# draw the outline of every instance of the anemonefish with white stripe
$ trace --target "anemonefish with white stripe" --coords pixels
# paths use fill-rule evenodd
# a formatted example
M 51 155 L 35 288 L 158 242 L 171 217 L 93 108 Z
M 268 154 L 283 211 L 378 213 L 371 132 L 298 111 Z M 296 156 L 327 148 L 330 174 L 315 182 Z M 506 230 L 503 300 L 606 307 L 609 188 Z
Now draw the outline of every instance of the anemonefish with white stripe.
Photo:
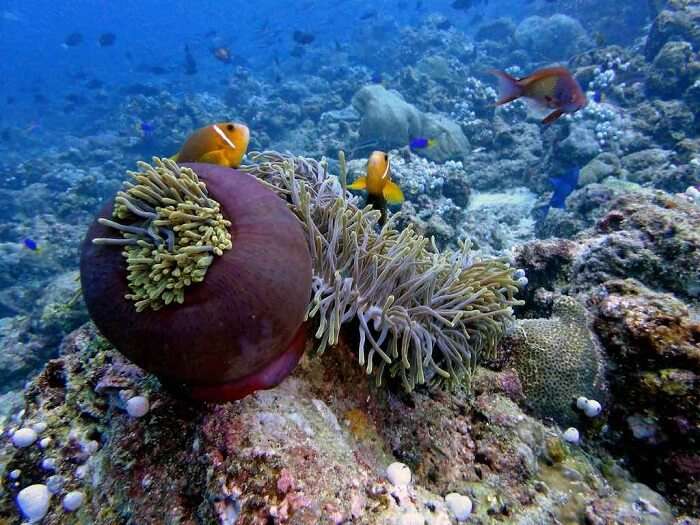
M 243 124 L 234 122 L 223 122 L 214 124 L 198 129 L 186 140 L 181 149 L 172 159 L 179 163 L 188 162 L 198 162 L 214 164 L 235 168 L 240 166 L 249 144 L 249 128 Z

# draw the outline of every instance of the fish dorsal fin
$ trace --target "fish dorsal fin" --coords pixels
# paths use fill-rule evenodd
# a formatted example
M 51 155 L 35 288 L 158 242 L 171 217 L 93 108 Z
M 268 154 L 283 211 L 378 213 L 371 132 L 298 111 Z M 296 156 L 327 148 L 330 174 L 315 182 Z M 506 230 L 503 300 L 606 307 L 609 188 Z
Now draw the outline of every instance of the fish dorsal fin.
M 223 139 L 225 143 L 233 149 L 237 149 L 235 145 L 224 132 L 218 125 L 214 124 L 215 125 L 212 125 L 213 130 Z

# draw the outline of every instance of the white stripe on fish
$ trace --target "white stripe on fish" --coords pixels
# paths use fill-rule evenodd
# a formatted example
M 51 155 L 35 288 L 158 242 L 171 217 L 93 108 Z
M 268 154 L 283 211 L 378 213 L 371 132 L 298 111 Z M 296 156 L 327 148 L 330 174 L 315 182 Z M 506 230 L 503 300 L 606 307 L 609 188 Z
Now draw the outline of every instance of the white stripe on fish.
M 230 140 L 224 132 L 220 129 L 218 125 L 214 125 L 212 126 L 214 130 L 231 148 L 235 150 L 236 148 L 235 144 Z

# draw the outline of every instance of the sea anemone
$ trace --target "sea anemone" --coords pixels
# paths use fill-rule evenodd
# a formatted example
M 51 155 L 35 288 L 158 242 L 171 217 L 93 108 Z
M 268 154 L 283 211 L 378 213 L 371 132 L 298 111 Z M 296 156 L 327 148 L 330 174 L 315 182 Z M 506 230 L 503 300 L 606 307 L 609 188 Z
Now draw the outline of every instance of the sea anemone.
M 480 261 L 470 255 L 468 243 L 464 243 L 459 251 L 439 251 L 433 242 L 408 228 L 400 232 L 395 229 L 392 220 L 378 230 L 379 212 L 369 208 L 359 209 L 356 198 L 346 192 L 345 170 L 342 156 L 339 178 L 329 176 L 326 162 L 270 152 L 248 154 L 253 163 L 241 168 L 257 177 L 291 202 L 292 209 L 303 222 L 314 267 L 313 296 L 306 311 L 306 319 L 315 322 L 315 337 L 319 340 L 316 350 L 319 354 L 338 343 L 341 327 L 358 326 L 358 362 L 380 383 L 385 372 L 398 377 L 407 391 L 427 382 L 467 386 L 480 356 L 493 354 L 507 324 L 512 321 L 512 306 L 521 303 L 513 297 L 518 293 L 517 271 L 504 261 L 496 259 Z
M 178 165 L 173 161 L 154 158 L 154 166 L 139 162 L 140 172 L 129 172 L 132 182 L 127 182 L 113 201 L 106 204 L 88 231 L 81 252 L 81 282 L 87 308 L 98 329 L 116 348 L 142 368 L 159 376 L 165 383 L 185 387 L 193 398 L 218 401 L 240 398 L 257 389 L 274 387 L 292 370 L 302 355 L 306 339 L 303 321 L 311 290 L 312 264 L 302 226 L 284 201 L 249 175 L 227 168 L 206 164 Z

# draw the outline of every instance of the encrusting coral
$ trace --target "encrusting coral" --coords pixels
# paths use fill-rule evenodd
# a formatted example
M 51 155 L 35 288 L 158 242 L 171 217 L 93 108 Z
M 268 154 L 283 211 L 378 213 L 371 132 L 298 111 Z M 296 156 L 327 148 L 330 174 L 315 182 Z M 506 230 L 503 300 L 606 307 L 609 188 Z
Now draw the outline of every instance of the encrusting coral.
M 510 348 L 509 365 L 516 369 L 528 401 L 541 417 L 549 417 L 563 425 L 577 423 L 578 415 L 573 407 L 575 398 L 582 396 L 599 400 L 604 390 L 602 354 L 587 325 L 586 312 L 583 305 L 570 296 L 561 296 L 554 299 L 551 319 L 524 319 L 517 322 L 517 330 L 505 341 L 505 346 Z
M 232 247 L 229 229 L 231 222 L 223 218 L 218 202 L 209 197 L 206 187 L 193 170 L 179 165 L 169 159 L 154 158 L 155 167 L 143 162 L 138 162 L 139 172 L 127 172 L 134 182 L 125 182 L 123 189 L 116 195 L 113 217 L 129 223 L 123 224 L 104 218 L 98 219 L 99 224 L 122 231 L 123 239 L 105 238 L 92 239 L 93 244 L 124 245 L 129 285 L 131 293 L 125 297 L 133 301 L 138 312 L 150 306 L 155 311 L 173 302 L 183 304 L 185 288 L 193 283 L 202 282 L 215 256 L 220 256 Z M 134 225 L 134 221 L 141 221 L 142 225 Z
M 406 391 L 432 380 L 468 384 L 479 355 L 492 353 L 512 316 L 512 306 L 519 303 L 513 296 L 519 291 L 512 267 L 502 260 L 474 261 L 469 254 L 469 245 L 465 242 L 460 251 L 439 252 L 432 242 L 409 228 L 400 232 L 393 228 L 393 219 L 378 231 L 379 212 L 368 208 L 360 209 L 355 198 L 345 192 L 344 167 L 341 156 L 340 179 L 329 176 L 326 162 L 272 152 L 250 152 L 252 164 L 240 168 L 257 177 L 285 198 L 304 225 L 313 262 L 313 295 L 306 312 L 307 319 L 315 319 L 319 353 L 338 342 L 341 326 L 357 321 L 359 333 L 358 360 L 369 374 L 375 371 L 378 385 L 386 368 L 392 376 L 399 375 Z

